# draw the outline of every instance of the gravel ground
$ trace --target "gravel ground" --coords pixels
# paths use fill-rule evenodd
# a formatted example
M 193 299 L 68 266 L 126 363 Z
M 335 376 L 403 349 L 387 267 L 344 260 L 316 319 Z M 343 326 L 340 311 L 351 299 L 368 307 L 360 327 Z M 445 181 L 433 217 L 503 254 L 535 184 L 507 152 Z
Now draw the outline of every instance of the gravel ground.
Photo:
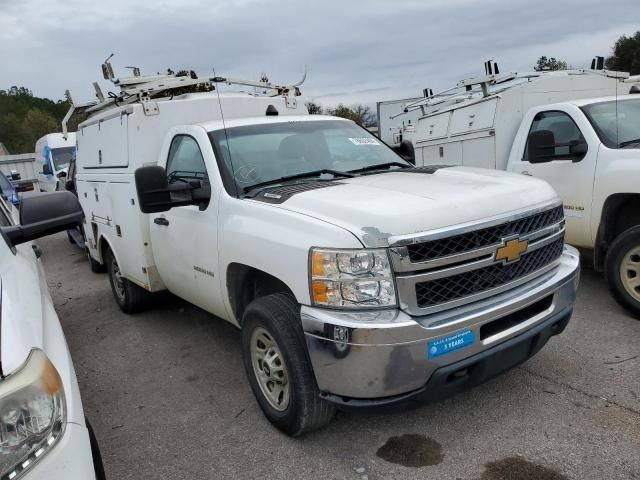
M 420 479 L 433 478 L 474 480 L 523 479 L 640 479 L 640 321 L 630 318 L 609 296 L 601 275 L 584 270 L 576 310 L 567 330 L 527 363 L 484 385 L 450 399 L 408 411 L 383 414 L 340 413 L 328 428 L 299 439 L 290 439 L 270 426 L 257 406 L 242 368 L 239 333 L 234 327 L 168 294 L 156 299 L 153 310 L 133 316 L 122 314 L 113 300 L 106 274 L 91 274 L 86 257 L 61 234 L 40 241 L 48 284 L 72 353 L 86 413 L 95 427 L 109 479 L 190 479 L 197 478 L 236 479 L 252 478 L 273 479 L 314 478 L 368 480 L 386 478 Z

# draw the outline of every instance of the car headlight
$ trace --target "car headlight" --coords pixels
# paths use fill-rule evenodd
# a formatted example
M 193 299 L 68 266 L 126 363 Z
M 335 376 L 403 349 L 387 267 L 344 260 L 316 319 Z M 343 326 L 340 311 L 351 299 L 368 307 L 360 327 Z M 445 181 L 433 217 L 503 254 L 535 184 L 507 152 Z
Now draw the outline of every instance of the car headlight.
M 53 447 L 62 434 L 66 423 L 65 398 L 61 379 L 56 369 L 44 353 L 38 349 L 33 349 L 26 361 L 18 370 L 0 381 L 0 478 L 12 480 L 17 478 L 34 464 L 49 450 Z
M 363 308 L 396 306 L 395 286 L 389 262 L 387 251 L 383 249 L 367 250 L 339 250 L 319 249 L 313 248 L 310 252 L 311 300 L 314 305 L 338 307 Z

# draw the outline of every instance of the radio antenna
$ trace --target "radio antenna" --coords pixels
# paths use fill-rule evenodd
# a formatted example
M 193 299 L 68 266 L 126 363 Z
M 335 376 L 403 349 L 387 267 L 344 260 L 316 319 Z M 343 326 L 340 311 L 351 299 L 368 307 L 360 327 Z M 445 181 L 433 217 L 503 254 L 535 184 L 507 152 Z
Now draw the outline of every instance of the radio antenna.
M 235 180 L 235 171 L 232 160 L 231 147 L 228 136 L 227 131 L 220 95 L 219 85 L 214 85 L 215 90 L 217 95 L 221 116 L 225 138 L 227 151 L 229 156 L 229 162 L 231 166 L 232 174 Z M 214 79 L 218 78 L 215 71 L 215 66 L 213 69 Z M 238 193 L 237 184 L 236 185 L 236 197 L 238 197 Z M 224 154 L 221 150 L 222 159 L 224 162 Z

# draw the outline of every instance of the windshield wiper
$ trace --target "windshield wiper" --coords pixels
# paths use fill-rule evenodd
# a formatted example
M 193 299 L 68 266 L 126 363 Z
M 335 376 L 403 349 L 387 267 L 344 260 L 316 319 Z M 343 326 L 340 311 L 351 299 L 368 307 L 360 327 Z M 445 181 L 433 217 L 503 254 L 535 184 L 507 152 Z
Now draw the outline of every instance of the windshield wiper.
M 382 164 L 373 165 L 353 170 L 349 170 L 349 173 L 362 173 L 364 172 L 384 169 L 389 169 L 390 167 L 397 166 L 403 168 L 410 168 L 411 165 L 399 162 L 390 162 Z
M 313 171 L 290 175 L 262 182 L 249 186 L 243 187 L 243 193 L 246 193 L 257 188 L 268 186 L 292 180 L 317 177 L 323 174 L 330 174 L 336 177 L 341 177 L 350 178 L 356 176 L 352 173 L 339 171 L 330 169 L 321 169 Z
M 640 138 L 636 139 L 635 139 L 622 142 L 619 143 L 619 148 L 620 148 L 633 144 L 640 143 Z

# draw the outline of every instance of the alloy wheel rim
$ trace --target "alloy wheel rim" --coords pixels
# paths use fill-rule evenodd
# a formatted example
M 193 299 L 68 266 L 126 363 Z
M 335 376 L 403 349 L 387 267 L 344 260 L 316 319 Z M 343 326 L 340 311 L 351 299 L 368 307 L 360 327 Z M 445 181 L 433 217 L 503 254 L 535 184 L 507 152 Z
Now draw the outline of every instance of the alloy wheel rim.
M 116 258 L 112 258 L 112 267 L 111 269 L 114 287 L 117 295 L 120 300 L 124 300 L 125 294 L 124 282 L 118 265 L 115 259 Z
M 636 301 L 640 302 L 640 246 L 636 246 L 628 251 L 623 258 L 620 267 L 620 277 L 623 285 L 628 294 Z
M 288 371 L 281 351 L 272 335 L 262 327 L 258 327 L 253 332 L 251 336 L 250 351 L 254 374 L 262 392 L 271 407 L 278 411 L 284 411 L 288 407 L 290 399 L 290 385 L 288 379 Z

